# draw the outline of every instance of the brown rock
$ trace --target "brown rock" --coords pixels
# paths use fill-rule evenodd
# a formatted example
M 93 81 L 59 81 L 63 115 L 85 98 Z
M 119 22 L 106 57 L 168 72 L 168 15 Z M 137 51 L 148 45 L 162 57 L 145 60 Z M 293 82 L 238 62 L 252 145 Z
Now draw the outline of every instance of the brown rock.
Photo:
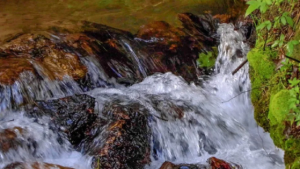
M 66 49 L 62 49 L 61 45 L 51 40 L 48 33 L 37 33 L 35 34 L 27 34 L 19 36 L 0 47 L 0 51 L 2 58 L 0 55 L 0 75 L 1 73 L 0 83 L 3 84 L 10 85 L 19 78 L 19 74 L 25 71 L 30 71 L 36 74 L 36 72 L 30 61 L 34 62 L 40 66 L 43 72 L 39 72 L 43 76 L 47 77 L 53 80 L 62 80 L 64 76 L 72 76 L 75 80 L 84 77 L 87 71 L 86 67 L 81 63 L 79 57 L 76 55 L 66 51 Z
M 166 46 L 168 50 L 172 51 L 176 51 L 178 44 L 181 40 L 182 36 L 183 37 L 187 35 L 181 30 L 177 28 L 173 27 L 167 23 L 162 21 L 155 21 L 157 22 L 152 22 L 146 25 L 143 25 L 136 35 L 137 38 L 140 38 L 146 41 L 156 41 L 161 45 L 162 45 Z
M 10 164 L 3 168 L 4 169 L 54 169 L 52 168 L 59 169 L 72 169 L 74 168 L 65 167 L 58 165 L 46 163 L 35 162 L 33 163 L 25 163 L 18 162 Z
M 11 149 L 15 149 L 18 145 L 19 143 L 20 145 L 20 140 L 17 139 L 17 135 L 20 134 L 22 134 L 23 130 L 23 129 L 19 127 L 15 127 L 11 129 L 4 129 L 4 130 L 0 132 L 0 151 L 6 153 L 4 152 L 8 152 Z
M 183 169 L 181 168 L 188 169 L 206 169 L 208 168 L 204 165 L 198 164 L 178 164 L 176 165 L 170 162 L 166 161 L 167 162 L 164 162 L 160 168 L 161 169 Z
M 212 157 L 208 159 L 208 163 L 210 164 L 211 168 L 212 169 L 234 169 L 237 167 L 234 167 L 229 163 L 223 160 L 213 157 Z
M 25 71 L 35 72 L 34 68 L 30 62 L 25 58 L 1 58 L 0 56 L 0 64 L 1 62 L 0 69 L 0 84 L 8 85 L 12 85 L 19 77 L 20 73 L 24 72 Z
M 166 161 L 167 162 L 164 162 L 160 168 L 161 169 L 174 169 L 174 168 L 176 165 L 170 162 Z

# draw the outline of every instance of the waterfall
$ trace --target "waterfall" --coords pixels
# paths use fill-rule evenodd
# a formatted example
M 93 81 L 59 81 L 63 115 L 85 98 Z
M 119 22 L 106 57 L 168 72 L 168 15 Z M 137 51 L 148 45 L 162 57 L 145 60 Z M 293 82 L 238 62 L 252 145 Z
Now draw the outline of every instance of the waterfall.
M 116 100 L 124 106 L 134 103 L 141 105 L 148 115 L 148 122 L 151 132 L 151 137 L 149 141 L 151 146 L 150 153 L 151 163 L 144 168 L 158 169 L 164 161 L 170 161 L 175 164 L 184 163 L 194 164 L 198 163 L 205 164 L 207 159 L 211 157 L 216 157 L 242 166 L 246 169 L 265 169 L 269 168 L 278 169 L 284 168 L 283 151 L 275 147 L 269 133 L 265 133 L 255 122 L 249 92 L 251 88 L 248 72 L 249 68 L 248 63 L 235 74 L 231 72 L 245 60 L 249 48 L 242 33 L 234 29 L 234 25 L 226 24 L 221 24 L 218 30 L 220 37 L 219 53 L 215 66 L 215 72 L 209 79 L 203 80 L 201 87 L 193 83 L 188 83 L 182 78 L 171 73 L 157 73 L 147 77 L 141 82 L 128 87 L 117 84 L 101 72 L 101 67 L 92 56 L 87 58 L 81 58 L 82 63 L 88 66 L 88 71 L 90 83 L 95 89 L 89 91 L 81 87 L 73 80 L 67 77 L 62 81 L 51 81 L 45 78 L 41 80 L 26 71 L 22 74 L 20 79 L 10 86 L 0 86 L 1 103 L 0 108 L 0 132 L 8 128 L 16 130 L 16 127 L 24 128 L 24 132 L 18 131 L 17 139 L 25 140 L 18 149 L 0 154 L 0 168 L 12 162 L 19 161 L 42 161 L 80 169 L 90 168 L 92 156 L 82 154 L 72 148 L 66 137 L 52 131 L 48 125 L 50 119 L 46 117 L 39 119 L 28 118 L 24 114 L 25 110 L 13 111 L 13 104 L 21 104 L 25 96 L 31 100 L 57 98 L 80 93 L 88 94 L 96 99 L 95 111 L 101 117 L 101 113 L 105 105 Z M 135 52 L 127 41 L 123 41 L 124 46 L 131 56 L 135 59 L 142 74 L 146 77 L 146 72 L 142 67 Z M 100 142 L 106 141 L 99 138 Z

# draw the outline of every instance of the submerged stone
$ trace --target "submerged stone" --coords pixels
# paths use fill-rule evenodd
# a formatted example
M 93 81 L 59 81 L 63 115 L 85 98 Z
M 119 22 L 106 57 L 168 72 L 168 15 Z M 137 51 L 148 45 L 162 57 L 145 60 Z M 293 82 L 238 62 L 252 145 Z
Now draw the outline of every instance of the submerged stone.
M 87 95 L 76 95 L 59 99 L 54 100 L 42 101 L 36 101 L 36 105 L 30 107 L 27 114 L 31 117 L 41 118 L 43 116 L 50 116 L 52 120 L 52 124 L 49 124 L 51 128 L 55 131 L 66 133 L 70 141 L 74 145 L 78 145 L 82 140 L 88 136 L 92 127 L 93 122 L 96 120 L 97 116 L 94 112 L 95 99 Z
M 242 167 L 236 164 L 229 163 L 220 159 L 214 158 L 216 157 L 212 157 L 208 159 L 208 161 L 209 165 L 201 164 L 174 164 L 170 162 L 167 161 L 163 163 L 160 169 L 242 169 Z
M 2 131 L 0 131 L 0 152 L 5 153 L 11 150 L 11 149 L 15 149 L 19 146 L 21 145 L 22 139 L 17 137 L 19 136 L 17 135 L 21 135 L 23 131 L 23 129 L 19 127 L 15 127 L 11 129 L 5 129 Z
M 65 167 L 58 165 L 54 164 L 44 163 L 37 162 L 31 163 L 15 162 L 15 163 L 10 164 L 4 167 L 3 169 L 55 169 L 53 168 L 58 169 L 72 169 L 74 168 Z
M 147 121 L 148 116 L 144 110 L 139 104 L 135 104 L 123 105 L 119 103 L 110 103 L 105 105 L 102 113 L 104 118 L 108 120 L 108 123 L 100 128 L 98 128 L 97 135 L 95 135 L 91 138 L 86 139 L 82 144 L 83 149 L 90 155 L 94 156 L 93 164 L 93 168 L 96 168 L 100 167 L 104 169 L 114 169 L 137 168 L 135 169 L 143 168 L 144 165 L 150 163 L 150 132 L 149 127 Z

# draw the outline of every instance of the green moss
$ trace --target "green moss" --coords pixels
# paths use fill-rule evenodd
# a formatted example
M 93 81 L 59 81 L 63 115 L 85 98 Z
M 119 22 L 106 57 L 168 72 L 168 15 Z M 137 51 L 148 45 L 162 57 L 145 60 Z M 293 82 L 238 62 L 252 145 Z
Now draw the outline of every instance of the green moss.
M 271 100 L 269 108 L 270 110 L 268 116 L 269 120 L 270 118 L 270 123 L 271 125 L 275 125 L 282 122 L 286 117 L 289 112 L 289 106 L 288 101 L 290 98 L 290 94 L 288 90 L 284 89 L 274 95 Z
M 299 44 L 295 46 L 294 45 L 294 50 L 292 56 L 291 57 L 295 58 L 299 60 L 300 60 L 300 44 Z M 296 40 L 300 40 L 300 29 L 298 29 L 295 34 L 294 38 L 292 39 Z
M 300 167 L 300 158 L 297 158 L 293 164 L 292 165 L 291 169 L 299 169 Z
M 254 116 L 258 124 L 263 127 L 266 131 L 269 131 L 269 123 L 267 117 L 269 110 L 267 105 L 269 105 L 270 95 L 269 91 L 270 83 L 269 83 L 272 76 L 275 72 L 275 67 L 273 63 L 270 59 L 270 56 L 273 55 L 272 52 L 268 51 L 262 51 L 255 48 L 249 52 L 247 56 L 249 64 L 250 64 L 250 77 L 252 85 L 251 97 L 254 107 L 255 111 Z
M 291 138 L 287 140 L 286 140 L 284 149 L 285 151 L 284 159 L 286 164 L 286 166 L 292 166 L 292 168 L 298 169 L 300 168 L 295 168 L 296 166 L 299 167 L 300 147 L 300 139 L 297 139 Z
M 284 149 L 285 145 L 285 141 L 286 139 L 284 135 L 285 126 L 281 124 L 280 124 L 278 125 L 277 125 L 270 127 L 270 135 L 273 140 L 273 141 L 276 146 L 281 148 Z

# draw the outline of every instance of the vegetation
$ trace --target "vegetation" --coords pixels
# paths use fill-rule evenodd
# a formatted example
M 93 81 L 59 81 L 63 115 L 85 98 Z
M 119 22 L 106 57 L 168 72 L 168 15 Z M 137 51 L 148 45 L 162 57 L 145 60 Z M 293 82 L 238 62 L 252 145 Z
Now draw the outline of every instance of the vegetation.
M 212 51 L 210 51 L 206 53 L 199 53 L 199 58 L 197 59 L 197 63 L 199 67 L 205 68 L 209 68 L 208 69 L 213 67 L 218 54 L 218 50 L 217 47 L 213 47 Z
M 255 48 L 250 51 L 248 55 L 248 59 L 250 66 L 250 73 L 253 89 L 259 88 L 259 90 L 252 90 L 251 97 L 255 110 L 255 117 L 258 123 L 267 131 L 269 131 L 272 138 L 277 146 L 285 150 L 285 158 L 286 168 L 290 169 L 295 169 L 300 167 L 300 135 L 296 133 L 300 130 L 300 96 L 299 87 L 300 83 L 299 76 L 299 61 L 300 57 L 299 50 L 300 31 L 295 28 L 298 28 L 300 15 L 299 11 L 300 3 L 298 0 L 251 0 L 246 3 L 249 5 L 245 15 L 252 17 L 256 24 L 257 36 L 257 40 Z

